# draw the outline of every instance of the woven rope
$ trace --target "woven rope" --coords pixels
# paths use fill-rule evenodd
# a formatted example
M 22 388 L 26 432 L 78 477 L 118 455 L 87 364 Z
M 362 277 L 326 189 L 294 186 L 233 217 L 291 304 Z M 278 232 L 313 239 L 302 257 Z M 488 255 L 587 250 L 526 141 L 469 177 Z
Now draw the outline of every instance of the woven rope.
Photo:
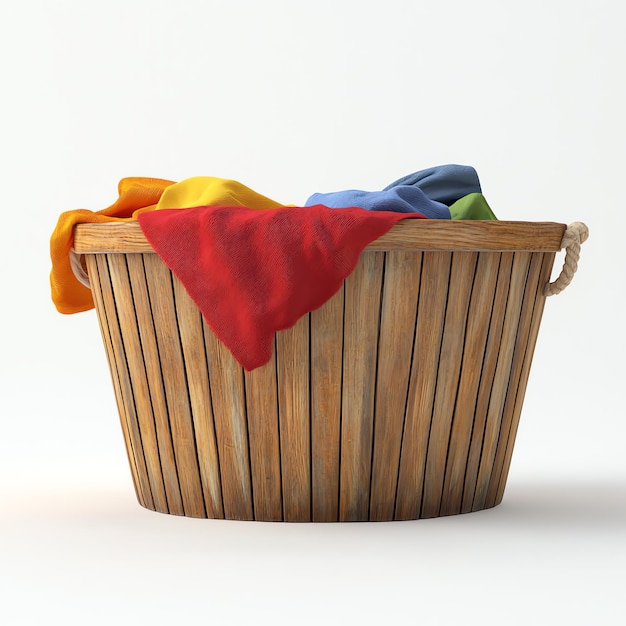
M 69 253 L 69 257 L 70 265 L 74 275 L 79 282 L 85 286 L 90 289 L 91 287 L 88 275 L 85 271 L 83 267 L 82 260 L 82 255 L 77 254 L 72 247 Z
M 580 255 L 581 244 L 587 240 L 589 233 L 587 226 L 580 222 L 574 222 L 567 227 L 562 239 L 560 249 L 566 249 L 566 254 L 562 271 L 554 282 L 546 284 L 544 292 L 545 296 L 557 295 L 569 285 L 577 269 Z

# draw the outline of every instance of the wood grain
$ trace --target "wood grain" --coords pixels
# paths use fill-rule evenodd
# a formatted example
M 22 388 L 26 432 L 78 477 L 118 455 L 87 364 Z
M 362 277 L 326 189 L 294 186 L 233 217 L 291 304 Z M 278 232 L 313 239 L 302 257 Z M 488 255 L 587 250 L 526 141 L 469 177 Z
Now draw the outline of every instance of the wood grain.
M 518 252 L 514 254 L 509 293 L 506 308 L 503 329 L 485 426 L 485 432 L 472 510 L 481 510 L 486 507 L 488 487 L 495 458 L 508 386 L 512 368 L 515 351 L 515 344 L 521 316 L 523 298 L 531 256 L 530 252 Z
M 291 328 L 276 333 L 276 354 L 278 378 L 278 394 L 282 475 L 283 508 L 285 521 L 311 521 L 311 474 L 310 405 L 309 322 L 309 315 L 305 315 Z
M 103 298 L 103 282 L 100 278 L 97 259 L 96 255 L 85 255 L 85 261 L 93 292 L 93 297 L 110 372 L 126 451 L 136 496 L 141 506 L 146 506 L 139 477 L 136 458 L 130 435 L 130 427 L 128 421 L 128 412 L 125 405 L 125 400 L 122 390 L 122 385 L 109 330 L 109 324 Z M 103 281 L 108 282 L 108 268 Z M 106 262 L 105 257 L 100 257 L 100 262 Z
M 435 517 L 439 515 L 452 422 L 459 383 L 459 377 L 465 337 L 466 322 L 477 259 L 477 253 L 467 252 L 453 252 L 443 335 L 436 378 L 436 387 L 426 460 L 423 496 L 420 517 L 424 518 Z
M 147 283 L 150 294 L 151 311 L 156 333 L 158 354 L 161 364 L 168 364 L 163 376 L 165 393 L 182 501 L 185 515 L 192 517 L 205 517 L 206 513 L 200 477 L 193 422 L 188 392 L 188 385 L 185 372 L 185 366 L 178 329 L 171 273 L 159 258 L 154 255 L 146 255 L 144 259 Z
M 162 474 L 152 407 L 138 325 L 125 255 L 109 255 L 108 261 L 111 283 L 115 299 L 119 326 L 124 347 L 137 418 L 141 434 L 149 481 L 156 510 L 166 512 L 168 508 Z
M 224 514 L 221 487 L 219 457 L 217 446 L 207 363 L 204 342 L 203 322 L 201 314 L 178 279 L 173 276 L 173 282 L 177 322 L 179 331 L 190 404 L 202 490 L 207 516 L 211 518 L 223 518 Z
M 279 521 L 283 519 L 281 468 L 280 449 L 279 443 L 280 437 L 278 418 L 276 355 L 274 350 L 270 361 L 265 365 L 248 372 L 244 371 L 250 454 L 251 471 L 253 490 L 255 519 L 267 521 Z
M 254 519 L 247 421 L 243 369 L 224 345 L 215 336 L 209 327 L 204 323 L 205 346 L 210 380 L 213 411 L 220 464 L 224 513 L 225 519 L 250 520 Z
M 384 253 L 366 252 L 362 254 L 355 270 L 345 280 L 345 315 L 344 334 L 340 480 L 340 521 L 368 520 L 371 473 L 372 441 L 377 359 L 379 318 L 380 312 L 382 273 L 384 261 Z
M 96 261 L 101 291 L 101 303 L 106 314 L 113 357 L 118 375 L 120 393 L 125 411 L 125 417 L 122 421 L 122 427 L 125 431 L 125 438 L 131 449 L 136 472 L 138 491 L 141 497 L 140 503 L 147 508 L 155 510 L 143 447 L 143 443 L 135 403 L 122 335 L 119 325 L 116 302 L 111 283 L 108 259 L 106 256 L 97 256 Z
M 448 252 L 428 252 L 423 255 L 415 340 L 413 351 L 407 408 L 404 422 L 394 519 L 398 520 L 419 519 L 424 485 L 425 463 L 432 416 L 436 382 L 436 374 L 438 368 L 448 292 L 452 254 Z
M 144 255 L 132 254 L 125 256 L 129 273 L 135 312 L 139 329 L 140 347 L 135 349 L 143 353 L 145 370 L 156 433 L 162 477 L 165 489 L 169 512 L 178 515 L 184 515 L 184 511 L 172 438 L 169 416 L 163 383 L 163 374 L 157 344 L 156 331 L 150 305 L 150 300 L 144 265 Z
M 378 356 L 373 453 L 369 519 L 373 521 L 393 520 L 398 473 L 391 468 L 398 468 L 402 438 L 402 429 L 406 407 L 408 387 L 416 321 L 422 253 L 393 251 L 386 254 Z
M 508 251 L 522 250 L 533 251 L 558 251 L 566 226 L 562 224 L 547 222 L 457 220 L 433 220 L 405 219 L 392 227 L 390 231 L 369 245 L 367 250 L 383 250 L 478 251 L 485 250 Z M 78 254 L 92 253 L 135 252 L 144 253 L 153 251 L 137 222 L 124 223 L 80 224 L 74 228 L 74 249 Z
M 507 442 L 512 428 L 513 416 L 522 374 L 524 360 L 528 343 L 533 311 L 535 305 L 542 259 L 542 253 L 532 253 L 530 261 L 521 308 L 518 328 L 514 346 L 510 373 L 508 378 L 506 398 L 504 403 L 493 465 L 485 499 L 485 507 L 494 507 L 499 483 L 503 468 Z
M 312 471 L 312 521 L 334 522 L 339 520 L 339 473 L 343 354 L 344 302 L 344 285 L 324 306 L 311 312 L 310 318 L 311 328 L 311 437 Z
M 493 504 L 498 505 L 502 500 L 507 479 L 515 441 L 533 357 L 546 299 L 543 290 L 545 284 L 549 281 L 556 253 L 543 253 L 540 276 L 537 286 L 536 298 L 533 309 L 532 318 L 519 385 L 517 392 L 511 427 L 506 445 L 506 449 L 499 480 L 498 489 Z
M 439 515 L 448 515 L 460 513 L 462 504 L 463 489 L 479 385 L 490 323 L 500 261 L 500 252 L 480 252 L 478 259 L 467 319 L 467 328 L 465 342 L 463 349 L 461 372 L 452 422 L 440 511 Z

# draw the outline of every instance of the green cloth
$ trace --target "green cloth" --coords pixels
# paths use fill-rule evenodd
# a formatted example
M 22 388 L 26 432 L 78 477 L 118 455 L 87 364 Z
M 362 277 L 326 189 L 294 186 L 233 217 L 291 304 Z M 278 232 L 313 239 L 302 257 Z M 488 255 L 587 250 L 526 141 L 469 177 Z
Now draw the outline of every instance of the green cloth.
M 453 203 L 449 208 L 452 220 L 498 220 L 492 211 L 482 193 L 473 193 L 465 196 Z

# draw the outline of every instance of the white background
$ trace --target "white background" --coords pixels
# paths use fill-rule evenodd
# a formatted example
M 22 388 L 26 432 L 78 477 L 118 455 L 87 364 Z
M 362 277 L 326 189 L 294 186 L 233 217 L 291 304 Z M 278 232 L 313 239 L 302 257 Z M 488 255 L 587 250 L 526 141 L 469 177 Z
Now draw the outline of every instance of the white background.
M 0 624 L 29 624 L 624 624 L 625 618 L 626 478 L 624 383 L 624 208 L 626 47 L 618 0 L 439 1 L 175 1 L 4 0 L 0 5 L 0 169 L 2 197 L 0 395 Z M 133 175 L 181 179 L 199 174 L 235 178 L 279 202 L 300 204 L 313 192 L 353 188 L 377 190 L 404 174 L 444 162 L 475 165 L 487 198 L 499 218 L 588 223 L 590 232 L 573 285 L 547 302 L 504 501 L 498 508 L 469 515 L 405 523 L 305 525 L 189 520 L 144 511 L 135 500 L 95 313 L 61 316 L 50 302 L 48 240 L 60 212 L 80 207 L 98 210 L 116 200 L 118 179 Z

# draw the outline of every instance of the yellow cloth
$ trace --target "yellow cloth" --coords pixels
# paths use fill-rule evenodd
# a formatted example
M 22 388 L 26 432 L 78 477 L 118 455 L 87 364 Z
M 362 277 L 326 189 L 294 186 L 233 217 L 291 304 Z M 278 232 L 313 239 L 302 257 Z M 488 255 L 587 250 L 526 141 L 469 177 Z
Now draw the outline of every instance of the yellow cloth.
M 278 208 L 284 206 L 258 193 L 236 181 L 204 176 L 186 179 L 167 188 L 163 193 L 155 209 L 186 208 L 201 206 L 243 206 L 254 209 L 263 209 Z
M 235 181 L 211 177 L 193 177 L 177 183 L 161 179 L 130 177 L 121 180 L 118 187 L 119 198 L 108 208 L 95 212 L 85 209 L 72 210 L 61 214 L 51 237 L 50 248 L 52 267 L 50 278 L 52 299 L 59 312 L 69 314 L 88 310 L 94 307 L 91 291 L 77 280 L 71 268 L 70 251 L 73 246 L 73 230 L 75 225 L 81 223 L 123 222 L 135 221 L 139 212 L 170 208 L 188 208 L 198 206 L 244 206 L 256 209 L 266 209 L 284 206 Z

